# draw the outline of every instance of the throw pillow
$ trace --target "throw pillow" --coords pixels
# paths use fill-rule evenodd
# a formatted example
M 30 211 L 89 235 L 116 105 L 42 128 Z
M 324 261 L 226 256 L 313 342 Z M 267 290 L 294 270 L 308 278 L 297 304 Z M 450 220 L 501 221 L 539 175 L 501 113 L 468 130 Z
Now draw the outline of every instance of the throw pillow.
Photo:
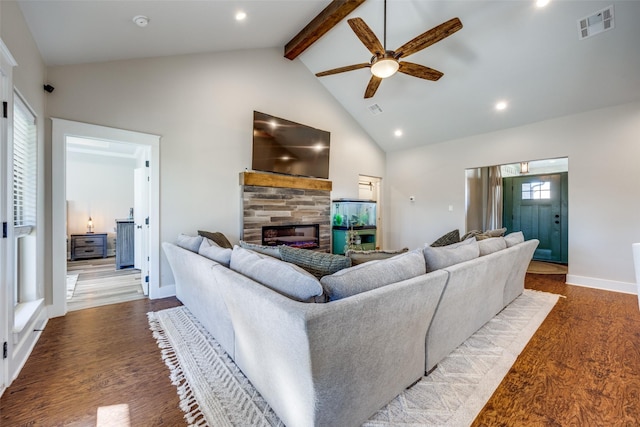
M 355 250 L 349 249 L 345 254 L 345 256 L 351 258 L 351 265 L 356 265 L 364 263 L 369 261 L 385 259 L 390 258 L 397 255 L 408 252 L 408 248 L 404 248 L 399 250 L 373 250 L 365 251 Z
M 505 232 L 506 232 L 506 228 L 496 229 L 490 230 L 483 232 L 478 231 L 480 230 L 472 230 L 464 234 L 460 241 L 466 240 L 471 237 L 475 237 L 478 241 L 494 237 L 499 237 L 504 236 Z
M 176 241 L 176 245 L 183 248 L 191 251 L 197 253 L 201 244 L 203 237 L 201 236 L 191 236 L 180 233 Z
M 229 241 L 223 233 L 217 232 L 213 232 L 198 230 L 198 235 L 202 236 L 211 240 L 221 247 L 224 248 L 232 249 L 233 247 Z
M 232 252 L 230 265 L 231 269 L 252 279 L 275 291 L 292 299 L 303 302 L 314 302 L 323 292 L 320 282 L 312 275 L 299 267 L 289 263 L 236 246 Z
M 436 247 L 447 246 L 456 243 L 460 242 L 459 230 L 455 229 L 447 233 L 436 240 L 429 246 Z
M 394 283 L 409 279 L 420 275 L 425 274 L 425 264 L 423 256 L 417 249 L 391 258 L 365 263 L 341 270 L 331 275 L 323 277 L 320 281 L 329 300 L 334 301 Z
M 517 231 L 519 232 L 513 232 L 504 237 L 506 238 L 505 239 L 507 247 L 510 247 L 516 245 L 525 241 L 522 231 Z
M 426 264 L 426 270 L 429 272 L 445 268 L 452 265 L 473 259 L 479 257 L 479 251 L 478 242 L 474 239 L 468 239 L 461 242 L 447 246 L 441 247 L 437 247 L 425 246 L 423 251 Z
M 319 279 L 324 276 L 332 274 L 338 271 L 351 266 L 351 259 L 345 256 L 326 253 L 303 249 L 295 248 L 284 245 L 279 247 L 280 255 L 282 260 L 299 266 Z
M 213 241 L 207 238 L 203 238 L 203 239 L 198 252 L 201 255 L 227 267 L 229 267 L 232 250 L 228 248 L 223 248 L 218 245 Z
M 507 247 L 505 239 L 502 237 L 490 237 L 492 238 L 483 239 L 478 242 L 479 252 L 479 256 L 484 256 L 501 250 Z
M 269 256 L 274 258 L 281 259 L 280 251 L 278 246 L 267 246 L 249 243 L 242 240 L 239 242 L 239 246 L 245 249 L 251 250 L 258 253 Z

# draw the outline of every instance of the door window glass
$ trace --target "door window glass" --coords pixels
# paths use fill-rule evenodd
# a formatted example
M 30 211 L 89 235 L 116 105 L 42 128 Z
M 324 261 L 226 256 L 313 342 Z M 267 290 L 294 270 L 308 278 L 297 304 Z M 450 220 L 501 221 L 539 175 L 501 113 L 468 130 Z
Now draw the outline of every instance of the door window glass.
M 522 200 L 534 200 L 549 199 L 551 198 L 550 183 L 549 181 L 526 182 L 522 184 Z

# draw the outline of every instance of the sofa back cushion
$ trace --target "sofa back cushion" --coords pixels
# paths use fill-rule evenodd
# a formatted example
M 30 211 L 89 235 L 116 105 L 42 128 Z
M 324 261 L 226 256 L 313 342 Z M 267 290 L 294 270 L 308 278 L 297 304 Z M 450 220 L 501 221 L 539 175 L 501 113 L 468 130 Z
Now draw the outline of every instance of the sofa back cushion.
M 319 279 L 324 276 L 332 274 L 338 271 L 351 266 L 351 262 L 350 258 L 344 256 L 291 247 L 283 245 L 279 247 L 280 255 L 282 260 L 296 265 L 315 276 Z
M 517 232 L 513 232 L 505 236 L 505 239 L 507 247 L 510 247 L 524 242 L 524 236 L 521 230 Z
M 241 248 L 250 250 L 259 253 L 263 255 L 267 255 L 274 258 L 281 259 L 280 255 L 279 246 L 268 246 L 250 243 L 242 240 L 240 240 L 239 245 Z
M 502 237 L 492 237 L 484 239 L 478 241 L 479 252 L 479 256 L 484 256 L 501 250 L 507 247 L 505 239 Z
M 254 280 L 275 291 L 292 299 L 303 302 L 314 302 L 322 299 L 323 289 L 319 282 L 314 276 L 302 269 L 292 264 L 236 246 L 231 253 L 230 268 L 235 271 Z
M 433 271 L 476 258 L 479 256 L 479 249 L 478 242 L 474 239 L 468 239 L 461 242 L 447 246 L 437 247 L 426 245 L 423 251 L 426 264 L 427 273 Z
M 199 249 L 198 253 L 203 256 L 225 266 L 225 267 L 229 267 L 232 250 L 230 249 L 221 247 L 213 241 L 207 238 L 203 238 L 202 242 Z
M 416 250 L 387 259 L 368 262 L 341 270 L 329 276 L 325 276 L 320 280 L 329 301 L 334 301 L 377 288 L 425 274 L 425 264 L 424 259 L 420 251 Z
M 176 245 L 184 249 L 190 250 L 192 252 L 198 253 L 203 237 L 201 236 L 191 236 L 184 234 L 179 234 L 176 241 Z

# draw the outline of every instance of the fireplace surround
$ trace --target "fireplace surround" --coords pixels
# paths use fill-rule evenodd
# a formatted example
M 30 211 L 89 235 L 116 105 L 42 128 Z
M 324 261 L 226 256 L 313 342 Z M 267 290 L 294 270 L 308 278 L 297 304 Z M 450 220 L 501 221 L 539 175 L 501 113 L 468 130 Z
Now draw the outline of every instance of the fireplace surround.
M 317 227 L 318 231 L 315 236 L 318 240 L 317 245 L 313 250 L 330 252 L 331 244 L 331 181 L 311 178 L 305 178 L 247 171 L 240 174 L 241 193 L 243 206 L 241 239 L 249 243 L 260 244 L 266 243 L 263 239 L 263 227 L 282 228 L 292 227 L 297 228 L 304 226 Z M 299 247 L 304 246 L 299 242 Z

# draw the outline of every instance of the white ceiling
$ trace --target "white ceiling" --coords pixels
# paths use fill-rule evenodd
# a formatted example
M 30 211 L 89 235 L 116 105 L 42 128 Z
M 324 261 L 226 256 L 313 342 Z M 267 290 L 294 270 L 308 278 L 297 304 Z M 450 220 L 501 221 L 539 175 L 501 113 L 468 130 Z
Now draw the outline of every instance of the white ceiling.
M 455 16 L 460 18 L 465 27 L 448 38 L 406 59 L 433 68 L 445 73 L 437 83 L 399 74 L 383 81 L 375 97 L 365 100 L 363 94 L 370 76 L 368 68 L 320 78 L 321 82 L 384 150 L 391 151 L 454 139 L 603 107 L 640 100 L 640 0 L 612 1 L 552 0 L 546 8 L 536 8 L 533 0 L 488 1 L 484 0 L 389 0 L 387 18 L 387 49 L 394 49 L 419 34 Z M 328 4 L 328 0 L 191 1 L 187 0 L 92 1 L 22 0 L 19 4 L 47 65 L 56 65 L 192 53 L 283 46 Z M 369 61 L 370 55 L 344 20 L 302 54 L 300 60 L 314 73 L 327 69 Z M 615 29 L 579 41 L 577 20 L 614 4 Z M 383 1 L 369 0 L 349 15 L 363 18 L 382 41 L 383 35 Z M 137 28 L 132 21 L 133 16 L 141 14 L 151 18 L 147 28 Z M 248 19 L 237 23 L 233 17 L 238 9 L 246 10 Z M 509 107 L 498 113 L 493 107 L 498 100 L 507 100 Z M 383 112 L 375 116 L 368 110 L 372 104 L 378 104 Z M 402 138 L 393 136 L 396 129 L 404 131 Z

